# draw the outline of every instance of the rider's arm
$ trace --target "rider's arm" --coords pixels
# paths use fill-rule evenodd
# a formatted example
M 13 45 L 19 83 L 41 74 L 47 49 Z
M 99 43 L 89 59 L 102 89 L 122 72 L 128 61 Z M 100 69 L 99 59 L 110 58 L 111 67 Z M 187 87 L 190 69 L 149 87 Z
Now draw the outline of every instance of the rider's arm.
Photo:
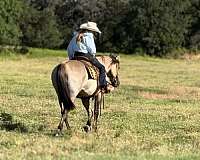
M 74 35 L 74 36 L 70 42 L 67 48 L 68 56 L 70 60 L 74 58 L 74 52 L 77 51 L 76 37 L 76 35 Z
M 73 59 L 74 55 L 73 46 L 72 48 L 72 43 L 70 42 L 67 48 L 67 50 L 68 56 L 70 60 Z

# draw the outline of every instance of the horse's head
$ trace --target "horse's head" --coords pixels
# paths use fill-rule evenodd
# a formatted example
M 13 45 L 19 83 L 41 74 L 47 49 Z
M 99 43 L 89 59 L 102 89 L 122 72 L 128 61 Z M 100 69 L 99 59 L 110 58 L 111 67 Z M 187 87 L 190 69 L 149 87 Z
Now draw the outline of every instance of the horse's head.
M 111 61 L 108 67 L 107 74 L 108 79 L 109 77 L 110 82 L 113 87 L 118 87 L 120 84 L 118 73 L 119 73 L 120 65 L 119 66 L 120 62 L 120 58 L 119 55 L 114 54 L 110 54 L 109 56 L 111 60 Z

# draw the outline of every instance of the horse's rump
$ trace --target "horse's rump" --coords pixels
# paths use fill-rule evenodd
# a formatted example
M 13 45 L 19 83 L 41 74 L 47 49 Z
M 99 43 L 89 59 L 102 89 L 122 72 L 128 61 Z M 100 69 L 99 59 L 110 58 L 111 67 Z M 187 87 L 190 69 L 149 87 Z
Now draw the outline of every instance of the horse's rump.
M 67 74 L 65 74 L 64 64 L 63 66 L 63 64 L 59 64 L 57 67 L 56 81 L 58 92 L 57 92 L 59 100 L 64 106 L 66 109 L 71 110 L 75 108 L 75 106 L 70 97 L 69 92 L 68 83 L 67 81 L 68 77 L 67 79 Z
M 57 94 L 59 101 L 60 106 L 62 107 L 62 104 L 69 110 L 75 109 L 74 100 L 77 96 L 80 97 L 86 97 L 93 94 L 96 90 L 97 84 L 96 80 L 92 79 L 91 78 L 92 81 L 89 80 L 89 76 L 86 69 L 85 65 L 81 62 L 76 60 L 69 60 L 71 61 L 66 61 L 62 63 L 55 67 L 52 73 L 52 82 Z

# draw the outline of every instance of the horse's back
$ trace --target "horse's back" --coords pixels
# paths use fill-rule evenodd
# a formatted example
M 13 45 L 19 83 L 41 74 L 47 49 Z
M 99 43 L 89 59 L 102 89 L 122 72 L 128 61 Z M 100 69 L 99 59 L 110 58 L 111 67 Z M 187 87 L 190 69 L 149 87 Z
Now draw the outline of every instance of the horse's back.
M 84 66 L 85 65 L 80 62 L 76 60 L 69 60 L 69 61 L 61 63 L 61 66 L 65 72 L 66 73 L 71 77 L 75 76 L 76 78 L 80 77 L 85 76 L 86 72 L 86 70 Z
M 60 68 L 62 74 L 66 76 L 68 80 L 72 80 L 76 79 L 74 80 L 83 79 L 86 75 L 87 77 L 87 72 L 84 66 L 81 62 L 74 60 L 70 60 L 68 61 L 63 61 L 63 62 L 59 64 L 55 67 L 54 68 L 52 72 L 52 81 L 54 81 L 56 79 L 58 70 Z

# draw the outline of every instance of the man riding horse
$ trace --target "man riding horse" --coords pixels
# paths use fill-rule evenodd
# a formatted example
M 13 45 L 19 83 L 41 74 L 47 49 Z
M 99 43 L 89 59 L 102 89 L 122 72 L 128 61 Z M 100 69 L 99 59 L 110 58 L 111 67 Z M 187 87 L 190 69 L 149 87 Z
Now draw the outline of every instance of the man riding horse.
M 80 26 L 79 30 L 74 36 L 70 42 L 67 49 L 69 58 L 71 60 L 78 56 L 86 57 L 91 63 L 99 69 L 99 79 L 100 89 L 104 91 L 105 92 L 107 92 L 106 72 L 105 69 L 104 65 L 103 65 L 99 62 L 95 56 L 96 52 L 96 48 L 94 40 L 94 37 L 95 33 L 101 34 L 101 32 L 97 26 L 97 24 L 93 22 L 88 22 L 81 25 Z
M 77 34 L 72 38 L 68 47 L 69 61 L 64 61 L 56 66 L 54 68 L 51 75 L 52 83 L 56 91 L 61 111 L 61 119 L 58 126 L 58 134 L 62 132 L 63 127 L 63 123 L 65 123 L 67 128 L 70 129 L 70 126 L 68 122 L 68 113 L 76 107 L 74 102 L 76 98 L 80 98 L 87 112 L 88 119 L 86 125 L 83 127 L 86 132 L 90 131 L 92 127 L 97 132 L 97 123 L 99 112 L 101 108 L 101 104 L 102 96 L 105 92 L 111 91 L 115 88 L 119 86 L 120 83 L 118 75 L 119 65 L 119 56 L 111 54 L 112 55 L 104 55 L 95 57 L 96 49 L 94 41 L 94 33 L 101 33 L 97 26 L 95 22 L 89 22 L 81 25 L 79 30 Z M 82 60 L 78 60 L 80 57 L 89 60 L 95 66 L 99 69 L 100 76 L 99 80 L 96 78 L 90 78 L 85 64 Z M 94 99 L 94 103 L 93 112 L 90 108 L 90 98 Z M 99 92 L 99 82 L 100 84 L 100 89 L 104 91 Z M 92 118 L 94 119 L 92 122 Z

